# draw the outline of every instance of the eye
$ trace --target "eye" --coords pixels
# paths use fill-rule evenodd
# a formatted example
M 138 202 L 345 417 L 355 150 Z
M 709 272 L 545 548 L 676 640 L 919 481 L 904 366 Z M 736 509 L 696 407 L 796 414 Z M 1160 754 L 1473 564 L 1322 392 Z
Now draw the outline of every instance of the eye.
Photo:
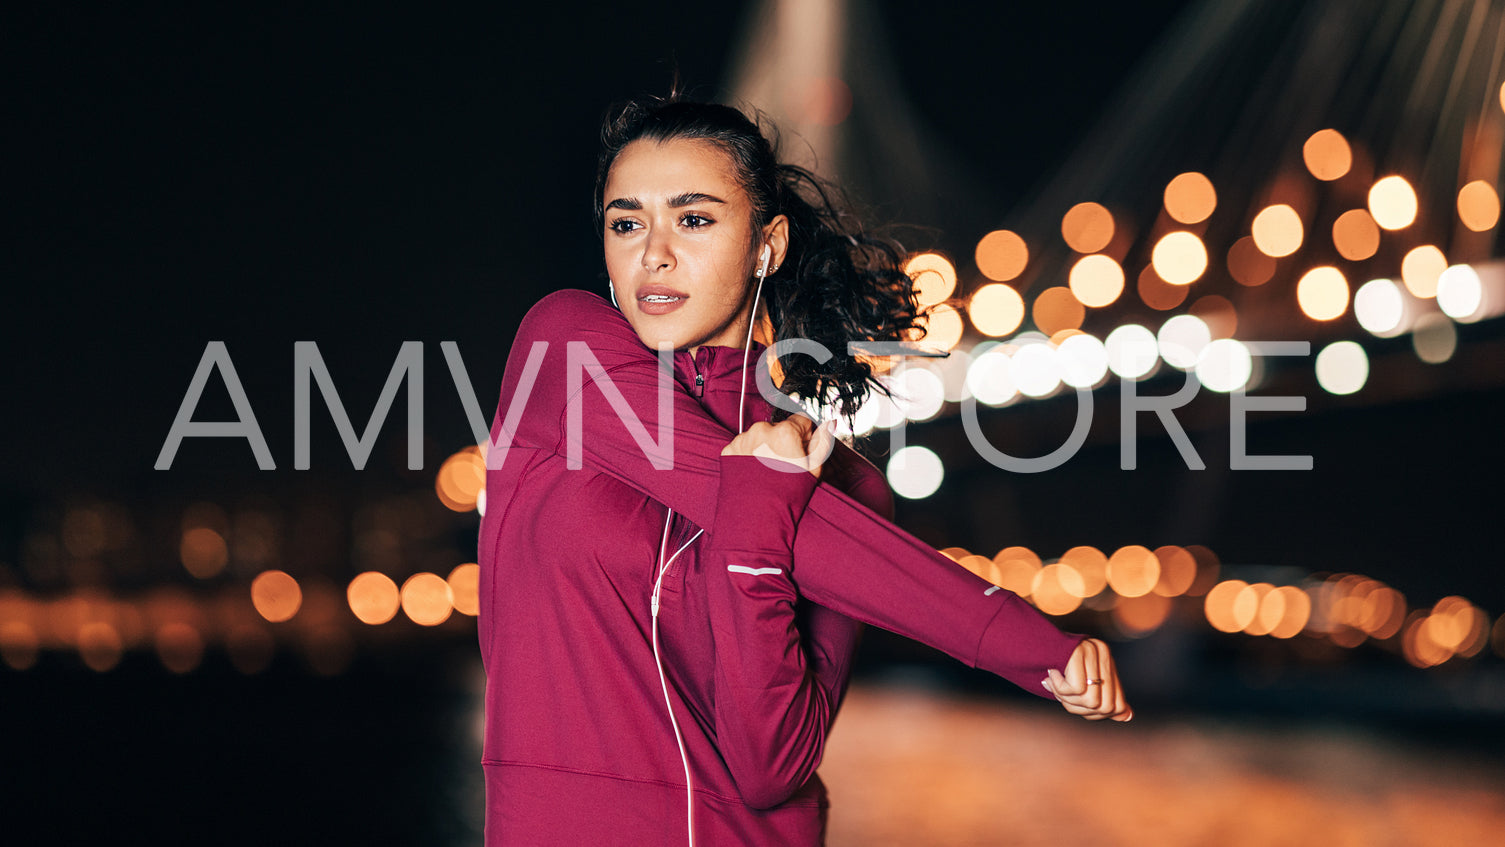
M 637 223 L 625 217 L 616 219 L 608 224 L 608 229 L 620 234 L 625 234 L 631 231 L 637 227 Z
M 702 215 L 692 213 L 684 216 L 680 221 L 689 228 L 700 228 L 714 223 L 714 220 Z

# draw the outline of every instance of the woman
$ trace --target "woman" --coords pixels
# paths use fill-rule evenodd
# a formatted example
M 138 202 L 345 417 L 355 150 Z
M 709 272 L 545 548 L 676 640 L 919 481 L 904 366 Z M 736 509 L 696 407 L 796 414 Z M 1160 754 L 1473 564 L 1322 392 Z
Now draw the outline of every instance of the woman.
M 854 230 L 807 172 L 780 164 L 759 129 L 733 108 L 671 99 L 624 105 L 605 124 L 595 207 L 610 287 L 609 300 L 583 291 L 556 291 L 529 311 L 514 342 L 492 431 L 487 510 L 481 526 L 481 646 L 487 673 L 485 753 L 487 844 L 815 844 L 823 842 L 828 799 L 815 769 L 843 696 L 862 624 L 876 624 L 996 673 L 1089 719 L 1130 717 L 1107 649 L 1100 641 L 1064 634 L 1018 597 L 985 582 L 891 523 L 891 500 L 880 472 L 801 415 L 779 421 L 754 386 L 754 366 L 770 341 L 803 337 L 821 343 L 833 357 L 790 356 L 782 359 L 782 391 L 829 399 L 849 414 L 873 386 L 868 365 L 847 355 L 846 342 L 904 339 L 917 314 L 897 250 Z

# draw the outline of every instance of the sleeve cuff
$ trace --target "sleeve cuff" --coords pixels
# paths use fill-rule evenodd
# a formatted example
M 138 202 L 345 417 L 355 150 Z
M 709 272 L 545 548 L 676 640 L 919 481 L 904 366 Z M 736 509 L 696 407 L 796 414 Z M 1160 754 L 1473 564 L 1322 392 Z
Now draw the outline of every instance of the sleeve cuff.
M 805 471 L 794 473 L 768 467 L 758 457 L 741 455 L 720 456 L 720 479 L 715 518 L 710 532 L 712 548 L 720 550 L 761 551 L 788 553 L 792 550 L 795 528 L 818 483 L 815 476 Z

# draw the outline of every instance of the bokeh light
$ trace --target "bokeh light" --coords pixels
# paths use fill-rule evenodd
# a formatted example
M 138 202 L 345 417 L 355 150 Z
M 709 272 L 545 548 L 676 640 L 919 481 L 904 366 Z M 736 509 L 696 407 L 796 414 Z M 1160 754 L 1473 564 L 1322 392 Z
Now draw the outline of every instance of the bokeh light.
M 1080 591 L 1079 598 L 1090 598 L 1103 591 L 1108 586 L 1108 571 L 1109 559 L 1103 552 L 1089 545 L 1081 545 L 1069 549 L 1059 558 L 1059 564 L 1076 572 L 1080 578 L 1079 587 L 1067 582 L 1063 582 L 1063 589 Z
M 1304 230 L 1302 222 L 1296 211 L 1290 205 L 1278 204 L 1264 209 L 1256 215 L 1252 224 L 1252 237 L 1255 245 L 1261 252 L 1270 257 L 1278 258 L 1289 256 L 1301 247 L 1304 237 Z
M 1188 370 L 1194 367 L 1206 346 L 1211 342 L 1210 332 L 1203 320 L 1191 315 L 1179 315 L 1169 319 L 1162 326 L 1157 336 L 1157 340 L 1160 357 L 1169 365 L 1184 370 Z
M 1010 357 L 1000 345 L 987 350 L 973 360 L 968 368 L 967 387 L 972 396 L 982 403 L 989 406 L 1000 406 L 1014 399 L 1018 393 L 1012 379 Z
M 278 622 L 287 621 L 297 614 L 303 600 L 302 591 L 296 579 L 281 570 L 267 570 L 257 575 L 251 583 L 251 598 L 256 611 L 269 622 Z
M 179 547 L 180 559 L 186 570 L 196 578 L 207 579 L 217 575 L 223 570 L 228 561 L 228 548 L 222 534 L 204 525 L 185 529 L 182 535 Z
M 1383 337 L 1392 336 L 1404 331 L 1403 322 L 1406 315 L 1406 296 L 1400 286 L 1388 279 L 1375 279 L 1365 283 L 1354 296 L 1354 314 L 1360 325 L 1372 334 Z
M 1142 596 L 1121 598 L 1114 606 L 1111 613 L 1114 623 L 1125 636 L 1132 638 L 1142 637 L 1163 625 L 1169 616 L 1172 605 L 1170 598 L 1155 594 L 1147 594 Z
M 435 480 L 435 491 L 440 501 L 448 508 L 457 512 L 471 511 L 477 507 L 478 498 L 485 485 L 486 467 L 478 447 L 472 445 L 452 455 L 441 465 Z
M 1408 251 L 1402 261 L 1402 280 L 1408 291 L 1417 298 L 1428 299 L 1436 296 L 1439 278 L 1448 265 L 1446 258 L 1442 251 L 1434 245 L 1421 245 Z
M 1437 313 L 1428 313 L 1419 317 L 1412 329 L 1413 348 L 1419 359 L 1430 364 L 1438 364 L 1448 361 L 1454 354 L 1457 344 L 1457 334 L 1454 322 L 1444 315 Z
M 1182 596 L 1189 591 L 1197 575 L 1197 562 L 1190 552 L 1177 545 L 1165 545 L 1155 549 L 1154 553 L 1160 565 L 1160 576 L 1152 590 L 1155 594 L 1166 597 Z
M 1380 246 L 1380 230 L 1370 213 L 1365 209 L 1352 209 L 1339 216 L 1333 226 L 1333 243 L 1340 256 L 1350 261 L 1361 261 L 1374 256 Z
M 1137 545 L 1128 545 L 1117 550 L 1107 561 L 1106 572 L 1107 583 L 1119 595 L 1130 598 L 1140 597 L 1151 593 L 1159 581 L 1161 569 L 1159 560 L 1150 549 Z
M 1331 343 L 1322 349 L 1316 357 L 1315 366 L 1316 377 L 1320 386 L 1329 393 L 1336 395 L 1349 395 L 1361 390 L 1367 381 L 1369 370 L 1368 358 L 1362 346 L 1355 342 L 1346 340 Z
M 890 382 L 894 403 L 905 418 L 914 422 L 928 420 L 938 414 L 944 404 L 944 388 L 941 378 L 934 372 L 922 366 L 908 366 L 895 375 Z
M 1501 208 L 1500 198 L 1491 184 L 1483 180 L 1475 180 L 1468 183 L 1460 189 L 1457 198 L 1457 209 L 1460 220 L 1467 229 L 1477 232 L 1486 231 L 1496 226 L 1500 218 Z
M 1045 343 L 1024 344 L 1012 354 L 1010 372 L 1015 387 L 1020 393 L 1030 397 L 1044 397 L 1057 390 L 1061 383 L 1061 365 L 1055 348 Z
M 898 450 L 891 456 L 886 468 L 886 476 L 893 491 L 906 499 L 922 499 L 930 496 L 938 490 L 944 478 L 944 467 L 938 455 L 927 447 L 916 445 L 911 445 Z
M 1080 253 L 1095 253 L 1106 247 L 1112 240 L 1115 228 L 1114 220 L 1110 212 L 1100 204 L 1093 202 L 1085 202 L 1073 206 L 1063 217 L 1061 227 L 1063 239 L 1074 250 Z
M 1045 566 L 1035 575 L 1030 592 L 1030 598 L 1041 611 L 1050 615 L 1066 615 L 1080 606 L 1085 590 L 1081 575 L 1075 570 L 1058 562 Z
M 1468 323 L 1482 318 L 1484 300 L 1482 283 L 1477 272 L 1471 266 L 1464 264 L 1448 267 L 1439 277 L 1436 297 L 1438 306 L 1442 312 L 1457 321 Z
M 1252 620 L 1257 608 L 1252 601 L 1253 595 L 1249 601 L 1239 602 L 1248 586 L 1243 580 L 1232 579 L 1217 583 L 1207 592 L 1204 602 L 1204 611 L 1207 621 L 1213 628 L 1226 633 L 1241 632 Z
M 983 285 L 975 291 L 968 302 L 968 314 L 975 328 L 985 335 L 996 337 L 1006 335 L 1018 329 L 1025 316 L 1025 307 L 1022 297 L 1014 287 L 1005 283 L 1000 282 Z
M 1205 175 L 1197 172 L 1185 172 L 1175 177 L 1168 183 L 1164 193 L 1164 206 L 1170 217 L 1181 224 L 1192 225 L 1206 220 L 1215 210 L 1217 201 L 1216 192 L 1212 183 Z
M 1085 317 L 1085 308 L 1068 288 L 1059 286 L 1045 289 L 1036 298 L 1033 305 L 1032 316 L 1035 324 L 1039 330 L 1047 335 L 1052 335 L 1061 330 L 1079 328 Z
M 959 342 L 964 332 L 964 324 L 961 314 L 953 307 L 947 304 L 931 306 L 917 321 L 925 330 L 922 346 L 950 352 Z
M 455 567 L 447 578 L 451 591 L 454 610 L 469 616 L 476 616 L 479 612 L 478 592 L 479 566 L 475 563 L 467 563 Z
M 1311 319 L 1321 321 L 1333 320 L 1343 315 L 1347 309 L 1349 298 L 1348 284 L 1341 271 L 1331 266 L 1319 266 L 1305 273 L 1297 285 L 1297 301 L 1302 312 Z
M 1303 146 L 1303 158 L 1310 173 L 1319 180 L 1332 181 L 1340 178 L 1348 173 L 1352 165 L 1352 153 L 1348 143 L 1342 134 L 1332 129 L 1323 129 L 1310 136 Z
M 1229 338 L 1212 340 L 1203 350 L 1195 366 L 1195 372 L 1202 385 L 1216 392 L 1227 393 L 1246 388 L 1253 371 L 1253 359 L 1249 348 L 1240 341 Z
M 401 605 L 404 612 L 414 622 L 424 626 L 436 626 L 449 618 L 453 609 L 452 593 L 447 581 L 435 573 L 420 572 L 408 577 L 401 589 Z
M 1123 268 L 1112 258 L 1102 254 L 1093 254 L 1081 257 L 1073 266 L 1069 274 L 1069 290 L 1082 305 L 1095 308 L 1105 307 L 1116 301 L 1124 289 L 1125 279 Z
M 1029 253 L 1025 241 L 1017 234 L 1008 230 L 996 230 L 987 234 L 979 241 L 975 253 L 975 258 L 978 269 L 985 277 L 996 282 L 1006 282 L 1017 278 L 1027 266 Z
M 1077 333 L 1059 343 L 1056 358 L 1060 367 L 1061 381 L 1074 388 L 1093 388 L 1104 379 L 1108 371 L 1108 357 L 1104 344 L 1095 337 L 1084 333 Z
M 1125 324 L 1114 329 L 1105 340 L 1105 350 L 1107 354 L 1109 368 L 1117 375 L 1126 379 L 1138 380 L 1151 373 L 1159 362 L 1159 349 L 1155 335 L 1145 327 L 1137 324 Z
M 1166 234 L 1155 245 L 1152 252 L 1152 265 L 1159 276 L 1172 285 L 1188 285 L 1200 278 L 1206 270 L 1208 262 L 1207 252 L 1201 238 L 1190 232 L 1179 231 Z
M 933 252 L 925 252 L 913 256 L 906 262 L 905 271 L 914 281 L 914 290 L 919 304 L 922 308 L 938 304 L 950 297 L 957 286 L 957 276 L 954 265 L 943 255 Z
M 1152 265 L 1146 265 L 1138 276 L 1136 287 L 1141 300 L 1145 305 L 1158 311 L 1167 311 L 1177 308 L 1187 299 L 1190 290 L 1189 286 L 1173 285 L 1160 278 Z
M 1245 236 L 1238 239 L 1228 251 L 1227 264 L 1230 274 L 1239 284 L 1250 287 L 1262 285 L 1272 279 L 1277 267 L 1275 259 L 1262 252 L 1251 236 Z
M 1031 593 L 1036 575 L 1043 567 L 1038 555 L 1028 548 L 1020 546 L 1010 546 L 999 551 L 993 558 L 993 583 L 1027 599 Z
M 352 579 L 347 588 L 347 601 L 352 613 L 362 622 L 371 625 L 384 624 L 393 618 L 400 607 L 400 592 L 394 580 L 381 572 L 369 571 L 358 575 Z
M 1416 219 L 1418 208 L 1417 197 L 1409 182 L 1399 175 L 1391 175 L 1378 180 L 1371 188 L 1368 194 L 1368 209 L 1377 225 L 1386 230 L 1394 231 L 1410 226 Z
M 1211 337 L 1215 339 L 1230 338 L 1235 334 L 1238 324 L 1238 315 L 1231 301 L 1220 295 L 1212 294 L 1200 297 L 1188 308 L 1187 312 L 1199 318 L 1207 325 Z

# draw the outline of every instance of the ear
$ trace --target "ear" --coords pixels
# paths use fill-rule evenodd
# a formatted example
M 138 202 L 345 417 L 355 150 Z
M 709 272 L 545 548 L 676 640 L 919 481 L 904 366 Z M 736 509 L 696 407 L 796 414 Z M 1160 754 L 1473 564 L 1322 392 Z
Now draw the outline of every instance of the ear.
M 788 234 L 789 226 L 787 216 L 780 214 L 763 227 L 763 243 L 770 245 L 772 249 L 772 254 L 769 264 L 770 268 L 782 266 L 789 247 Z M 762 253 L 760 247 L 757 253 Z

